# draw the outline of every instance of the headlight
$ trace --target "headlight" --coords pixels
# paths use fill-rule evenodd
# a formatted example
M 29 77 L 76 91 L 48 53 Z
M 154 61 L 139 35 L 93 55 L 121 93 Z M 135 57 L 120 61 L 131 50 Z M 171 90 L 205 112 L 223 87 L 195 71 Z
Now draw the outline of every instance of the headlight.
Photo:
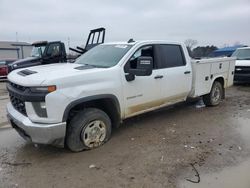
M 41 117 L 46 118 L 47 117 L 47 113 L 46 106 L 45 102 L 33 102 L 32 104 L 35 111 L 38 116 Z
M 47 116 L 47 112 L 45 100 L 45 96 L 49 93 L 56 91 L 56 86 L 54 85 L 50 86 L 46 86 L 36 87 L 30 87 L 31 94 L 32 92 L 34 96 L 42 97 L 43 98 L 37 101 L 39 102 L 32 102 L 33 107 L 36 113 L 39 117 L 46 118 Z
M 38 87 L 32 87 L 30 88 L 32 92 L 39 93 L 50 93 L 56 90 L 56 86 L 54 85 L 50 86 L 46 86 Z

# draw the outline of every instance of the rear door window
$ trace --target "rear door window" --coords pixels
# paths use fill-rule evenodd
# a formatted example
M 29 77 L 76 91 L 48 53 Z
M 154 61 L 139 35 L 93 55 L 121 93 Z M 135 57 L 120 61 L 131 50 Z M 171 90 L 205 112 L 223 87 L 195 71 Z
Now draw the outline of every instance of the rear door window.
M 156 57 L 157 64 L 159 68 L 169 68 L 174 67 L 185 66 L 186 64 L 186 63 L 183 51 L 181 46 L 179 45 L 165 44 L 155 45 L 156 49 L 155 50 L 157 55 L 156 55 L 155 59 Z

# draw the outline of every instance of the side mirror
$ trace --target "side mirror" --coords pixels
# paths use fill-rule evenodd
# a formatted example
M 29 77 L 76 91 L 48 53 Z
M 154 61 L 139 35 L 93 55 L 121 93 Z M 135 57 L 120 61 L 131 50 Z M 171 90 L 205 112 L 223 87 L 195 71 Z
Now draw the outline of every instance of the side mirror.
M 128 74 L 129 73 L 136 76 L 150 76 L 152 74 L 153 66 L 153 59 L 154 58 L 150 57 L 143 56 L 138 58 L 136 63 L 136 67 L 135 69 L 131 68 L 128 70 Z

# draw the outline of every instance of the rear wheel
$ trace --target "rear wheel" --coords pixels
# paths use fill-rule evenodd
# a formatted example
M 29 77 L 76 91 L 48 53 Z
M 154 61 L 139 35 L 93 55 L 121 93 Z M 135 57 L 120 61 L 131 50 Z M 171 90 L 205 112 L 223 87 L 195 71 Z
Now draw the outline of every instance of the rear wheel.
M 205 105 L 208 106 L 217 106 L 221 101 L 223 97 L 223 88 L 221 83 L 217 81 L 216 80 L 213 84 L 212 88 L 209 94 L 203 96 L 203 100 Z
M 93 149 L 98 147 L 102 145 L 110 139 L 111 135 L 111 121 L 107 114 L 101 110 L 94 108 L 88 108 L 76 114 L 71 121 L 68 128 L 66 138 L 66 144 L 71 151 L 77 152 L 88 149 Z

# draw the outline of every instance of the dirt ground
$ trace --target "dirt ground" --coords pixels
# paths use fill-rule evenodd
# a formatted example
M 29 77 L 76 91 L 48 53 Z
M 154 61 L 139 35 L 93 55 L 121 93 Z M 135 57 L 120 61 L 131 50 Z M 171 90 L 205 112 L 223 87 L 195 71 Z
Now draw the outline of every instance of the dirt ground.
M 38 188 L 43 187 L 114 187 L 149 188 L 153 187 L 182 188 L 195 187 L 246 188 L 250 187 L 250 101 L 250 86 L 234 86 L 226 91 L 226 99 L 217 107 L 201 107 L 193 103 L 183 103 L 139 116 L 128 120 L 118 129 L 114 131 L 111 140 L 99 149 L 77 153 L 72 153 L 65 149 L 61 149 L 50 146 L 35 146 L 30 143 L 26 143 L 12 128 L 0 128 L 0 188 L 13 187 L 29 188 L 34 187 Z M 4 83 L 0 83 L 0 121 L 0 126 L 6 125 L 5 106 L 7 102 Z
M 6 112 L 5 107 L 6 105 L 9 100 L 7 90 L 6 92 L 6 87 L 5 82 L 0 82 L 0 127 L 5 126 L 8 124 L 6 116 Z

